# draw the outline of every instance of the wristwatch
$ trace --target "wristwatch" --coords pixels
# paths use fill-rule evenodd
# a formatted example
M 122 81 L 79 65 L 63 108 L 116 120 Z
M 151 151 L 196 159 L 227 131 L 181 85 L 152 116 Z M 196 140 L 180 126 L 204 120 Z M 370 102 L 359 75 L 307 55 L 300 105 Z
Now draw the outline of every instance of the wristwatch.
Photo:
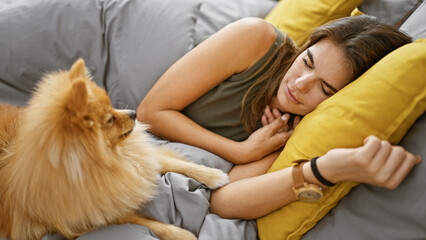
M 308 202 L 315 202 L 319 200 L 323 197 L 323 192 L 321 186 L 318 185 L 305 182 L 302 169 L 304 163 L 308 162 L 310 160 L 303 159 L 299 159 L 301 160 L 296 160 L 292 162 L 297 164 L 292 168 L 292 175 L 294 184 L 293 189 L 297 199 L 301 201 Z

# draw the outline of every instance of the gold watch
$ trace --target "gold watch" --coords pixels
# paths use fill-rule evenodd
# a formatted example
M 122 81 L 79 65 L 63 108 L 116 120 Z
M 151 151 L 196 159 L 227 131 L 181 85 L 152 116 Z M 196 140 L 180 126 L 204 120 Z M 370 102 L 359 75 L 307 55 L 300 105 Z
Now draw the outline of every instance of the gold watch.
M 318 185 L 305 182 L 302 169 L 304 163 L 308 162 L 310 160 L 303 159 L 299 159 L 301 160 L 296 160 L 292 162 L 297 164 L 292 168 L 292 175 L 294 184 L 293 189 L 297 199 L 301 201 L 308 202 L 315 202 L 319 200 L 323 197 L 323 194 L 322 187 Z

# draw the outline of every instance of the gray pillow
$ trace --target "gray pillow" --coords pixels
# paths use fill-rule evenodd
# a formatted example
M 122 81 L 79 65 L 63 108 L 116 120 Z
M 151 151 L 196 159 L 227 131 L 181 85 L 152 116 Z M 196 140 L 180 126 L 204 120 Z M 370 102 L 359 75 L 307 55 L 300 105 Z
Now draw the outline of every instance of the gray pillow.
M 163 73 L 176 61 L 193 47 L 195 25 L 201 3 L 197 0 L 157 0 L 129 1 L 114 1 L 114 5 L 120 5 L 107 10 L 105 15 L 109 29 L 108 35 L 111 40 L 109 51 L 110 56 L 107 69 L 106 86 L 113 101 L 114 106 L 121 108 L 125 107 L 135 109 L 149 90 Z
M 415 39 L 424 38 L 426 38 L 426 1 L 421 4 L 409 18 L 401 25 L 400 29 L 405 32 L 407 33 Z
M 1 8 L 5 7 L 12 3 L 17 2 L 17 0 L 0 0 L 0 8 Z
M 69 68 L 74 60 L 83 56 L 92 68 L 95 80 L 99 83 L 103 83 L 104 71 L 103 64 L 107 59 L 102 31 L 102 16 L 98 1 L 68 0 L 60 1 L 40 0 L 36 1 L 30 0 L 22 0 L 7 4 L 0 8 L 0 101 L 23 106 L 30 96 L 35 84 L 46 71 Z
M 398 27 L 401 25 L 417 6 L 419 2 L 424 1 L 422 0 L 364 0 L 359 7 L 360 11 L 368 15 L 376 16 L 380 21 L 390 24 L 395 25 Z
M 145 0 L 141 1 L 123 0 L 63 0 L 59 1 L 43 0 L 20 0 L 13 3 L 5 2 L 0 9 L 0 97 L 1 101 L 23 106 L 30 96 L 35 84 L 45 72 L 60 69 L 68 69 L 77 58 L 83 57 L 92 73 L 94 79 L 100 86 L 104 86 L 111 96 L 114 106 L 119 107 L 136 108 L 142 98 L 166 69 L 193 46 L 194 27 L 201 2 L 196 0 L 179 0 L 179 4 L 172 0 Z
M 197 21 L 195 29 L 195 35 L 196 41 L 202 40 L 206 37 L 211 35 L 230 23 L 245 17 L 255 17 L 264 18 L 276 4 L 276 1 L 268 0 L 202 0 L 202 5 L 200 10 L 200 14 Z

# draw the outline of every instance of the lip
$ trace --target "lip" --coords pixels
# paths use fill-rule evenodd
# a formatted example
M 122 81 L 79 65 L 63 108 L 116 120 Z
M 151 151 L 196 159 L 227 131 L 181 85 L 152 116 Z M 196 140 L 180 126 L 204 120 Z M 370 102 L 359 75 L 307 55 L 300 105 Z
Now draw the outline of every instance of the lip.
M 124 138 L 125 138 L 130 135 L 130 134 L 133 130 L 133 128 L 119 137 Z
M 292 102 L 296 104 L 300 104 L 301 102 L 297 100 L 291 92 L 288 86 L 286 86 L 286 92 L 288 99 Z

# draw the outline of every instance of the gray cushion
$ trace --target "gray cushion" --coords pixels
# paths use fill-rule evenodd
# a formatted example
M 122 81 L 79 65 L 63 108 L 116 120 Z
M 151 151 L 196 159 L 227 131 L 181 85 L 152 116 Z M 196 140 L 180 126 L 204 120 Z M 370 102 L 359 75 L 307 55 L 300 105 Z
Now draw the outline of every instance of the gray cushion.
M 43 0 L 22 0 L 0 6 L 0 64 L 0 101 L 23 105 L 28 99 L 36 83 L 44 72 L 61 69 L 68 69 L 77 58 L 83 57 L 92 73 L 95 81 L 109 92 L 115 107 L 136 108 L 142 98 L 155 82 L 168 67 L 185 53 L 192 48 L 195 23 L 199 10 L 200 2 L 196 0 L 179 0 L 179 5 L 173 0 L 142 0 L 138 1 L 126 0 L 63 0 L 59 1 Z
M 84 57 L 90 66 L 94 67 L 94 63 L 100 63 L 105 62 L 107 55 L 103 54 L 105 47 L 103 39 L 102 32 L 98 30 L 101 24 L 101 14 L 97 1 L 81 1 L 65 0 L 60 2 L 45 0 L 34 1 L 30 0 L 22 0 L 3 6 L 0 10 L 0 62 L 0 101 L 23 105 L 29 98 L 35 84 L 46 71 L 69 68 L 72 62 L 79 57 Z M 102 83 L 105 71 L 102 64 L 97 64 L 93 74 L 98 83 Z
M 207 36 L 209 36 L 216 32 L 228 24 L 244 17 L 255 17 L 264 18 L 272 8 L 276 5 L 276 1 L 268 0 L 202 0 L 202 4 L 199 17 L 198 17 L 195 29 L 195 35 L 196 41 L 202 40 Z
M 112 40 L 110 46 L 110 56 L 108 64 L 106 85 L 115 106 L 135 109 L 144 96 L 163 73 L 177 60 L 193 47 L 194 39 L 194 30 L 197 17 L 199 13 L 200 1 L 194 0 L 165 0 L 155 0 L 135 1 L 129 0 L 127 1 L 114 1 L 114 5 L 120 5 L 120 7 L 112 7 L 105 15 L 110 30 L 108 34 Z
M 364 0 L 359 8 L 362 12 L 366 14 L 375 16 L 381 21 L 390 24 L 395 25 L 399 27 L 411 13 L 421 0 Z
M 12 3 L 17 2 L 17 0 L 0 0 L 0 8 L 6 7 L 8 5 Z
M 407 33 L 415 39 L 424 38 L 426 38 L 426 1 L 421 4 L 409 18 L 404 22 L 400 28 L 403 31 Z

